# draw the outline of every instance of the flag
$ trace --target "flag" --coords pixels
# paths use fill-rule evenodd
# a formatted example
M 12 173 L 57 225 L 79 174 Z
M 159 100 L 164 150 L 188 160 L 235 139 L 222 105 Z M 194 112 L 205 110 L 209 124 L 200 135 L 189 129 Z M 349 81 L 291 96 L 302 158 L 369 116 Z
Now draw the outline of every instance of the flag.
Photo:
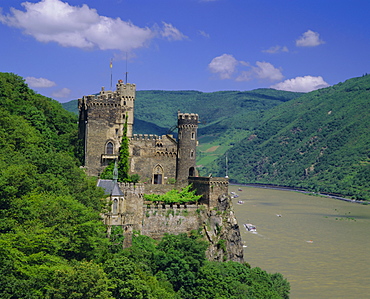
M 110 62 L 110 68 L 112 68 L 112 59 Z

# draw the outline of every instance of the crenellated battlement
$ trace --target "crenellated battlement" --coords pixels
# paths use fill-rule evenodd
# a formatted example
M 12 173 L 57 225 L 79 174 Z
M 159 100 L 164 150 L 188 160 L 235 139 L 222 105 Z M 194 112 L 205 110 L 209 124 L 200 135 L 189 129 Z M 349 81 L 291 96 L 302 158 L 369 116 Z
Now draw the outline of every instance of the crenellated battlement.
M 195 204 L 160 204 L 162 203 L 156 204 L 150 201 L 145 201 L 144 204 L 143 208 L 147 210 L 147 211 L 152 210 L 166 210 L 170 209 L 181 210 L 195 210 L 199 208 L 199 206 Z
M 153 134 L 133 134 L 132 140 L 142 141 L 149 140 L 162 140 L 162 136 L 160 136 Z
M 120 79 L 116 85 L 116 91 L 118 95 L 124 96 L 128 96 L 134 98 L 135 98 L 136 88 L 136 84 L 132 84 L 128 83 L 124 84 L 122 80 L 121 81 Z
M 199 122 L 199 118 L 198 114 L 190 113 L 182 113 L 178 112 L 178 127 L 180 128 L 189 127 L 193 128 L 197 127 Z
M 103 107 L 113 108 L 125 106 L 132 106 L 135 100 L 136 86 L 135 84 L 125 84 L 120 79 L 116 86 L 116 91 L 106 90 L 103 86 L 99 94 L 83 96 L 82 98 L 78 99 L 78 109 L 84 108 L 85 110 L 89 108 L 98 106 Z
M 194 120 L 198 120 L 199 118 L 198 114 L 192 113 L 182 113 L 178 112 L 178 119 L 183 119 Z

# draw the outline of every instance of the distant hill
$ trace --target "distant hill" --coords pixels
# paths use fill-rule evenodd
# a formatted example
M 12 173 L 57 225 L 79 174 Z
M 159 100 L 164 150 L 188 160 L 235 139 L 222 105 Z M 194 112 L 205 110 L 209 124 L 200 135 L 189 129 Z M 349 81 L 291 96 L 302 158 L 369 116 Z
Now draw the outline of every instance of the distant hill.
M 266 111 L 263 119 L 253 131 L 244 139 L 233 146 L 227 153 L 229 175 L 234 182 L 245 183 L 263 183 L 305 188 L 310 190 L 337 193 L 360 199 L 370 199 L 370 74 L 365 76 L 351 79 L 331 87 L 311 92 Z M 225 157 L 219 159 L 211 170 L 219 175 L 225 175 Z

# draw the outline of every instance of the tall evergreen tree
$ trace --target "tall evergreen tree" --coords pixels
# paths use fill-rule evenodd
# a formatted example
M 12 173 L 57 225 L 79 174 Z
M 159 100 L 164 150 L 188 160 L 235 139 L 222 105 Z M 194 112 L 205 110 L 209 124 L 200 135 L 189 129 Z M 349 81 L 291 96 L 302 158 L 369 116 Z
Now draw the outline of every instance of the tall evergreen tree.
M 126 118 L 123 130 L 122 140 L 119 152 L 118 169 L 118 181 L 121 182 L 125 182 L 130 181 L 130 178 L 128 173 L 129 171 L 129 139 L 127 136 L 127 122 L 128 118 L 126 114 Z

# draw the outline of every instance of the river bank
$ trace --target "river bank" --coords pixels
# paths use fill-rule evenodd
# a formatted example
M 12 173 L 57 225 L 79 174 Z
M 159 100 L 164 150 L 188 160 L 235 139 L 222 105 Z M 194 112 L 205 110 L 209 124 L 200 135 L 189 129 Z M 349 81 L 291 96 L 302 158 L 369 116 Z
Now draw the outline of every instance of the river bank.
M 341 196 L 328 193 L 318 193 L 300 189 L 290 187 L 273 185 L 261 184 L 231 184 L 229 185 L 238 186 L 242 186 L 258 188 L 277 190 L 284 191 L 291 191 L 298 192 L 309 195 L 314 196 L 318 196 L 336 199 L 348 202 L 356 203 L 365 205 L 369 205 L 370 203 L 370 202 L 367 201 L 355 200 L 348 198 L 343 197 Z

